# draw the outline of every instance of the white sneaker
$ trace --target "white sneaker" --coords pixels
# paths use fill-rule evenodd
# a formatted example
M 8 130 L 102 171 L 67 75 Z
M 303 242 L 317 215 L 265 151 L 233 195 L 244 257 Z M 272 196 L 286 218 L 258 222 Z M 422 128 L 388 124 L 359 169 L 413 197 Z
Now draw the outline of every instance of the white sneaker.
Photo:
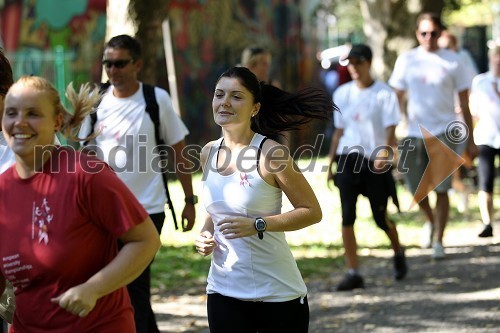
M 437 259 L 443 259 L 445 256 L 445 252 L 442 244 L 440 243 L 442 242 L 435 242 L 433 245 L 433 251 L 432 258 Z
M 420 244 L 421 248 L 430 248 L 432 244 L 432 240 L 433 236 L 434 226 L 431 222 L 428 221 L 424 223 L 421 233 L 421 242 Z
M 457 209 L 459 213 L 463 214 L 467 212 L 468 210 L 468 193 L 464 191 L 465 192 L 459 192 L 459 196 L 457 205 Z

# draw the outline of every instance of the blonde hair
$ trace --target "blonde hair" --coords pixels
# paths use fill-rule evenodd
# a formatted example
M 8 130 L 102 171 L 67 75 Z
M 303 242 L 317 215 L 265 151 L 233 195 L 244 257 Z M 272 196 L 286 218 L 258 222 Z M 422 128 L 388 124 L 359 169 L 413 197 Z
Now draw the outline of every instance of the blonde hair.
M 87 115 L 94 112 L 94 106 L 99 102 L 101 98 L 98 87 L 89 83 L 82 84 L 78 92 L 75 91 L 72 81 L 66 88 L 65 95 L 73 109 L 73 113 L 70 112 L 62 105 L 59 93 L 51 83 L 51 82 L 44 78 L 36 76 L 23 76 L 18 79 L 14 85 L 18 84 L 33 88 L 39 91 L 47 93 L 53 107 L 56 116 L 62 113 L 63 119 L 60 132 L 67 138 L 74 141 L 82 141 L 89 138 L 78 139 L 78 132 L 81 124 Z
M 500 52 L 500 44 L 496 44 L 489 48 L 488 52 L 488 56 L 490 56 L 490 57 L 496 54 L 499 54 Z
M 249 67 L 253 67 L 257 62 L 260 56 L 263 55 L 267 55 L 267 54 L 271 55 L 271 53 L 268 49 L 261 47 L 255 46 L 251 46 L 246 48 L 242 51 L 241 58 L 241 66 L 249 68 Z

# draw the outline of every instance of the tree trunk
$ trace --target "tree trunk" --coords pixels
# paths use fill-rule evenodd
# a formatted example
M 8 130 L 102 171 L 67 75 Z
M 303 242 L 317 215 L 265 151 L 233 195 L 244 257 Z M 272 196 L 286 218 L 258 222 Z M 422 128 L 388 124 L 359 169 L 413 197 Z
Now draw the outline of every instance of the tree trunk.
M 389 78 L 398 54 L 415 46 L 417 44 L 415 35 L 416 25 L 416 20 L 419 14 L 423 12 L 432 12 L 441 13 L 444 5 L 444 0 L 360 0 L 361 11 L 364 21 L 363 27 L 367 40 L 373 51 L 374 55 L 372 66 L 373 74 L 378 78 L 385 81 Z
M 136 37 L 142 45 L 143 66 L 139 75 L 139 79 L 150 84 L 156 84 L 157 80 L 158 67 L 160 64 L 158 53 L 163 50 L 162 30 L 161 25 L 163 21 L 168 15 L 168 8 L 169 0 L 130 0 L 129 9 L 129 14 L 136 27 Z

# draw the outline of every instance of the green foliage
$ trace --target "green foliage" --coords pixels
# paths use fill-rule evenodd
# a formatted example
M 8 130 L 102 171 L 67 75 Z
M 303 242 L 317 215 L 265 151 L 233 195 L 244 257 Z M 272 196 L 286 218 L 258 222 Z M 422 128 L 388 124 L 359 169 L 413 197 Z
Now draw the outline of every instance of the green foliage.
M 444 0 L 444 9 L 450 11 L 454 11 L 460 9 L 461 3 L 463 1 L 459 0 Z
M 185 246 L 162 246 L 155 259 L 154 263 L 151 267 L 152 279 L 152 288 L 162 291 L 173 292 L 177 289 L 185 289 L 206 284 L 205 283 L 210 265 L 210 257 L 203 257 L 197 253 L 192 245 Z
M 465 27 L 477 25 L 492 25 L 494 18 L 493 8 L 494 4 L 499 4 L 498 0 L 449 0 L 445 2 L 445 7 L 443 13 L 443 19 L 445 23 L 450 26 L 456 26 Z

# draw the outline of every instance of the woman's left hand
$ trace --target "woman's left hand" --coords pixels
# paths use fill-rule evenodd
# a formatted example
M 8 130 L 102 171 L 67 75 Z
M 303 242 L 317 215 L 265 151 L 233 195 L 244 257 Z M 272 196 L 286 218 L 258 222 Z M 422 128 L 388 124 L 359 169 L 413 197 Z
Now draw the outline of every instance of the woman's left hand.
M 227 217 L 218 222 L 217 225 L 219 227 L 219 231 L 223 234 L 226 239 L 232 239 L 251 236 L 257 234 L 255 227 L 255 219 L 251 218 L 241 217 Z
M 51 299 L 51 302 L 57 304 L 62 308 L 71 313 L 80 317 L 84 317 L 88 315 L 93 309 L 99 296 L 87 288 L 85 288 L 85 284 L 82 284 L 69 289 L 65 292 L 57 297 Z

